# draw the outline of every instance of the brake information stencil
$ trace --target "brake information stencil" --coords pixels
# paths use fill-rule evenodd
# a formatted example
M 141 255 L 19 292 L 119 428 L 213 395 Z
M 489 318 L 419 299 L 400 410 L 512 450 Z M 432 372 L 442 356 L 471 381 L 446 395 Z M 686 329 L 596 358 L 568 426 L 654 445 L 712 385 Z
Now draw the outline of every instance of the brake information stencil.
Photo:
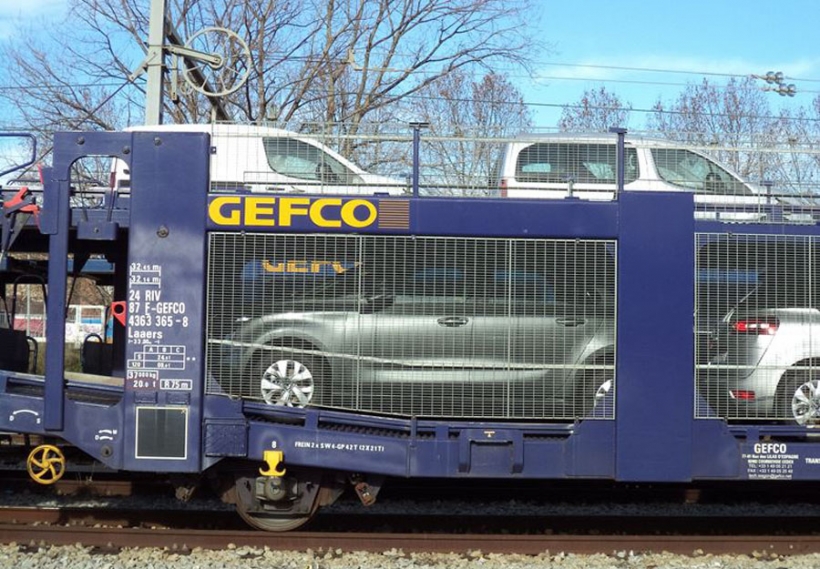
M 135 263 L 129 265 L 129 281 L 127 321 L 127 336 L 129 344 L 134 347 L 127 362 L 127 388 L 134 390 L 191 391 L 193 382 L 189 379 L 166 378 L 164 372 L 177 372 L 186 370 L 191 359 L 188 355 L 189 351 L 185 345 L 167 342 L 176 330 L 188 328 L 190 323 L 185 302 L 167 298 L 162 286 L 162 266 L 158 264 Z

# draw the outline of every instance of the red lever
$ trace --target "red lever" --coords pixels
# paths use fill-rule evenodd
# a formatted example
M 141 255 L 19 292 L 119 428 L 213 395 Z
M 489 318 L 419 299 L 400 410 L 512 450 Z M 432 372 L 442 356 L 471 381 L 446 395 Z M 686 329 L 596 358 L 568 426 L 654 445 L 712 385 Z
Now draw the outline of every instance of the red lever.
M 126 326 L 126 301 L 117 301 L 111 303 L 111 314 L 121 325 Z

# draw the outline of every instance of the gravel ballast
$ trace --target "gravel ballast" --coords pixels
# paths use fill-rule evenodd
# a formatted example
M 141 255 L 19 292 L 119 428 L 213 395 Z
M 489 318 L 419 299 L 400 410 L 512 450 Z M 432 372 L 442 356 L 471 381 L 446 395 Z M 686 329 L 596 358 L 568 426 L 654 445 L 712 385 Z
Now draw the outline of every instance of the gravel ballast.
M 467 554 L 433 554 L 429 553 L 409 554 L 394 550 L 379 554 L 360 552 L 291 552 L 243 547 L 215 551 L 195 549 L 185 554 L 150 548 L 130 549 L 115 553 L 101 553 L 89 548 L 75 546 L 51 547 L 35 547 L 10 544 L 0 546 L 0 567 L 12 567 L 16 569 L 121 569 L 159 569 L 170 567 L 177 569 L 371 569 L 421 569 L 425 568 L 448 569 L 518 569 L 541 568 L 572 569 L 607 569 L 612 568 L 649 569 L 815 569 L 820 566 L 820 554 L 773 557 L 764 554 L 751 556 L 703 555 L 696 551 L 691 556 L 675 555 L 666 553 L 644 554 L 629 552 L 617 552 L 611 555 L 578 555 L 546 552 L 535 556 L 518 555 L 484 554 L 478 551 Z

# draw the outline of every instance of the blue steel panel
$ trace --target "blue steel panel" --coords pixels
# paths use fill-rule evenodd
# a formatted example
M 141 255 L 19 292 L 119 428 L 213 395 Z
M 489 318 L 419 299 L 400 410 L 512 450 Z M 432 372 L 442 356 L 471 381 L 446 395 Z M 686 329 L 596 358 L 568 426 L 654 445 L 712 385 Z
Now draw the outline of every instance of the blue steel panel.
M 618 253 L 618 274 L 616 401 L 617 441 L 616 476 L 623 481 L 685 481 L 692 478 L 692 412 L 694 401 L 694 379 L 693 317 L 694 295 L 693 197 L 687 193 L 621 193 L 621 223 Z
M 131 215 L 128 262 L 126 371 L 125 394 L 125 469 L 139 471 L 189 472 L 201 470 L 201 457 L 203 377 L 202 367 L 204 316 L 206 198 L 209 179 L 209 138 L 203 133 L 161 133 L 140 132 L 132 134 L 131 173 L 132 178 L 130 208 Z M 167 437 L 187 440 L 184 458 L 137 458 L 137 400 L 150 399 L 149 407 L 189 409 L 185 433 L 171 430 L 167 423 L 152 425 L 151 437 L 164 431 Z
M 231 421 L 205 421 L 204 446 L 206 456 L 213 457 L 245 457 L 247 454 L 247 426 L 244 421 L 235 420 Z
M 725 422 L 717 419 L 707 419 L 705 420 L 695 420 L 693 428 L 693 452 L 692 477 L 696 479 L 737 478 L 740 474 L 740 463 L 741 459 L 740 446 L 737 439 L 729 431 Z
M 469 423 L 437 423 L 425 426 L 425 435 L 417 436 L 413 420 L 392 419 L 392 432 L 376 428 L 369 429 L 353 428 L 317 429 L 316 417 L 309 413 L 305 425 L 291 425 L 251 422 L 248 437 L 248 459 L 261 461 L 263 451 L 269 449 L 283 450 L 286 464 L 406 477 L 566 478 L 576 476 L 606 478 L 614 477 L 614 421 L 590 421 L 576 425 L 501 425 Z M 361 425 L 367 424 L 370 418 L 349 416 Z M 373 417 L 374 424 L 382 421 L 383 428 L 387 422 Z M 328 414 L 323 422 L 327 425 L 331 422 Z

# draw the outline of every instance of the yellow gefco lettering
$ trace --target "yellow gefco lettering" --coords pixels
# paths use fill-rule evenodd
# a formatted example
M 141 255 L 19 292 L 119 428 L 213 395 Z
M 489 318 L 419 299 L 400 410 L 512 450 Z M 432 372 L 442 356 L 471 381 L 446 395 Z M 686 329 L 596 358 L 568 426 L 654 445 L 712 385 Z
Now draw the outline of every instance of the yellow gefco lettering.
M 330 206 L 340 206 L 343 201 L 339 198 L 321 198 L 313 202 L 310 209 L 310 218 L 314 225 L 321 227 L 341 227 L 341 220 L 327 219 L 324 213 L 324 208 Z
M 280 226 L 287 227 L 292 225 L 292 217 L 296 215 L 303 216 L 308 216 L 308 207 L 310 204 L 310 199 L 305 197 L 306 198 L 280 198 L 279 205 L 278 218 Z
M 263 227 L 272 227 L 277 225 L 274 219 L 274 206 L 277 199 L 273 197 L 246 197 L 244 203 L 244 223 L 246 226 Z
M 341 209 L 341 220 L 346 225 L 355 228 L 361 228 L 366 227 L 374 223 L 377 217 L 377 211 L 375 205 L 365 200 L 357 199 L 346 202 Z M 357 219 L 355 214 L 357 209 L 367 209 L 367 217 L 362 220 Z
M 279 198 L 267 196 L 220 196 L 211 200 L 208 210 L 210 219 L 217 225 L 224 226 L 270 227 L 292 227 L 297 217 L 307 217 L 314 226 L 322 228 L 337 228 L 348 227 L 356 229 L 373 225 L 377 220 L 378 212 L 375 204 L 365 199 L 353 199 L 345 201 L 341 198 L 320 198 L 312 200 L 307 197 L 285 197 Z
M 213 199 L 209 205 L 209 217 L 215 224 L 228 226 L 235 225 L 239 225 L 241 221 L 241 211 L 237 206 L 241 206 L 241 197 L 220 197 Z

